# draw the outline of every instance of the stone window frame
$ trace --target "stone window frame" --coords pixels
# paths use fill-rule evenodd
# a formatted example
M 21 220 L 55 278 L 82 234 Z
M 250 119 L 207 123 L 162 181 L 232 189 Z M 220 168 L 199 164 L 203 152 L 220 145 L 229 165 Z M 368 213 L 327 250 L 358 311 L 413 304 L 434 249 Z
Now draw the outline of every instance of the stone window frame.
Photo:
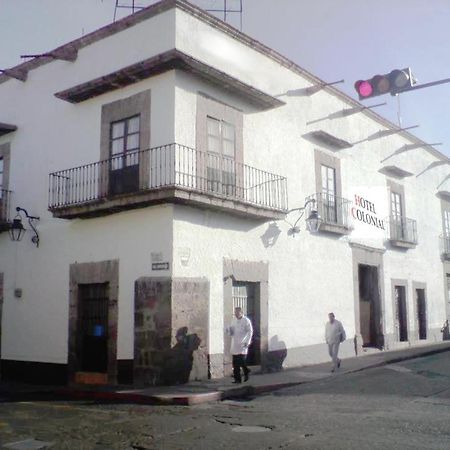
M 447 261 L 443 261 L 443 284 L 445 303 L 445 309 L 446 319 L 450 319 L 450 290 L 449 290 L 447 278 L 447 274 L 450 274 L 450 262 Z
M 410 312 L 410 298 L 407 279 L 391 279 L 391 301 L 394 332 L 393 330 L 394 342 L 398 343 L 405 342 L 407 343 L 411 341 L 411 335 Z M 395 296 L 395 286 L 401 286 L 405 288 L 405 297 L 406 313 L 407 335 L 408 339 L 405 341 L 400 341 L 399 330 L 396 322 L 397 318 Z
M 3 143 L 5 144 L 0 144 L 0 156 L 3 160 L 3 183 L 1 187 L 1 189 L 7 190 L 9 189 L 9 185 L 10 163 L 10 143 Z
M 405 191 L 404 186 L 394 182 L 391 180 L 387 180 L 388 191 L 389 197 L 389 210 L 390 218 L 392 215 L 392 210 L 391 193 L 395 193 L 399 195 L 401 200 L 402 212 L 402 217 L 407 217 L 406 212 Z
M 79 304 L 79 284 L 108 283 L 108 345 L 107 349 L 108 353 L 108 365 L 107 369 L 108 383 L 113 384 L 117 384 L 117 342 L 118 320 L 119 264 L 119 260 L 108 260 L 99 262 L 76 263 L 70 264 L 69 277 L 69 307 L 68 330 L 68 372 L 70 381 L 74 383 L 76 371 L 78 373 L 80 363 L 77 358 L 77 335 Z
M 419 335 L 419 328 L 418 315 L 416 293 L 416 289 L 423 289 L 425 293 L 425 299 L 426 319 L 426 323 L 427 339 L 429 334 L 429 317 L 428 298 L 427 285 L 425 282 L 421 282 L 413 281 L 412 284 L 412 292 L 413 302 L 412 309 L 414 319 L 413 323 L 414 327 L 410 330 L 414 332 L 414 340 L 420 342 Z
M 135 116 L 140 116 L 140 134 L 139 145 L 140 149 L 139 174 L 139 188 L 143 190 L 149 186 L 150 164 L 150 157 L 149 152 L 144 151 L 150 149 L 151 125 L 151 90 L 146 90 L 136 94 L 102 105 L 101 114 L 100 160 L 103 161 L 109 160 L 111 156 L 110 149 L 110 142 L 111 124 Z M 101 168 L 101 171 L 99 191 L 103 197 L 108 196 L 109 176 L 108 164 L 104 164 Z
M 197 96 L 196 127 L 196 149 L 198 157 L 197 167 L 199 172 L 196 176 L 201 179 L 206 179 L 206 164 L 201 162 L 207 160 L 202 156 L 207 154 L 208 144 L 207 123 L 209 118 L 215 119 L 233 125 L 235 130 L 235 156 L 234 160 L 237 165 L 236 171 L 238 172 L 243 169 L 237 169 L 242 166 L 244 161 L 243 140 L 243 112 L 233 107 L 211 97 L 203 93 L 199 92 Z M 242 174 L 236 173 L 237 179 L 242 179 Z
M 343 199 L 342 190 L 341 159 L 328 154 L 321 150 L 316 148 L 314 151 L 315 177 L 315 183 L 316 193 L 319 197 L 322 193 L 322 166 L 334 169 L 335 181 L 335 195 L 336 199 Z M 346 209 L 343 205 L 342 207 L 336 209 L 336 216 L 337 222 L 325 221 L 321 224 L 319 231 L 332 233 L 340 235 L 345 235 L 349 233 L 351 228 L 348 221 L 344 216 Z
M 232 302 L 232 291 L 233 281 L 253 283 L 258 285 L 257 292 L 260 303 L 260 344 L 261 366 L 264 370 L 267 365 L 269 340 L 268 310 L 269 306 L 269 292 L 268 288 L 269 276 L 269 263 L 235 260 L 223 259 L 223 266 L 224 287 L 223 306 L 223 316 L 224 342 L 223 365 L 225 375 L 231 372 L 231 359 L 229 351 L 230 339 L 225 331 L 230 324 L 231 317 L 225 313 Z
M 320 150 L 315 149 L 315 167 L 316 189 L 316 193 L 322 193 L 322 166 L 325 166 L 334 169 L 335 173 L 335 196 L 342 198 L 342 189 L 341 166 L 341 162 L 339 158 L 329 155 Z
M 450 216 L 450 200 L 442 199 L 441 200 L 441 206 L 442 226 L 443 234 L 444 238 L 446 235 L 445 216 L 446 211 Z M 447 237 L 450 238 L 450 231 Z M 450 229 L 450 225 L 449 223 L 449 227 Z
M 380 323 L 383 347 L 385 350 L 388 343 L 387 333 L 386 310 L 384 276 L 384 255 L 387 250 L 370 247 L 355 243 L 351 243 L 350 246 L 352 250 L 352 261 L 354 301 L 356 342 L 355 345 L 357 354 L 362 354 L 363 351 L 362 342 L 360 316 L 360 309 L 358 277 L 359 264 L 377 267 L 378 273 L 378 283 L 380 307 Z
M 2 337 L 2 318 L 3 313 L 4 293 L 4 273 L 0 271 L 0 347 L 1 349 Z
M 2 186 L 0 186 L 2 190 L 10 191 L 9 185 L 10 171 L 10 143 L 8 142 L 0 145 L 0 157 L 3 161 L 3 177 Z M 0 222 L 7 221 L 9 220 L 11 212 L 10 201 L 11 203 L 11 195 L 6 195 L 4 196 L 2 192 L 0 195 Z

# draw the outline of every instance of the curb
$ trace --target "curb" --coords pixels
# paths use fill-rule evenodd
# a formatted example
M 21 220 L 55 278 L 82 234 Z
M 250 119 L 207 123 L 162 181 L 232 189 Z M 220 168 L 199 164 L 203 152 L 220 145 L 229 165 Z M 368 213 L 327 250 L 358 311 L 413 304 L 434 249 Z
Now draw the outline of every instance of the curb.
M 168 405 L 188 406 L 231 399 L 235 399 L 267 394 L 282 389 L 309 383 L 312 383 L 336 376 L 359 372 L 400 362 L 450 351 L 450 346 L 432 349 L 408 355 L 388 357 L 384 360 L 365 365 L 358 368 L 345 370 L 340 373 L 317 379 L 313 378 L 307 380 L 271 383 L 257 386 L 250 385 L 226 388 L 209 392 L 174 394 L 160 394 L 148 395 L 137 392 L 104 391 L 70 388 L 63 388 L 51 391 L 38 391 L 7 393 L 2 399 L 16 401 L 57 399 L 62 400 L 87 400 L 148 405 Z

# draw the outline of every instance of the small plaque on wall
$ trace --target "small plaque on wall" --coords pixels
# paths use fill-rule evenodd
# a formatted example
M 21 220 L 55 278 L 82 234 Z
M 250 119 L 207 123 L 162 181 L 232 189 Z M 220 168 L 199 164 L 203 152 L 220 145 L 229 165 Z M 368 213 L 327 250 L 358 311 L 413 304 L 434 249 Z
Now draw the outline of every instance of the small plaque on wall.
M 152 263 L 152 270 L 169 270 L 169 262 L 158 262 L 156 263 Z

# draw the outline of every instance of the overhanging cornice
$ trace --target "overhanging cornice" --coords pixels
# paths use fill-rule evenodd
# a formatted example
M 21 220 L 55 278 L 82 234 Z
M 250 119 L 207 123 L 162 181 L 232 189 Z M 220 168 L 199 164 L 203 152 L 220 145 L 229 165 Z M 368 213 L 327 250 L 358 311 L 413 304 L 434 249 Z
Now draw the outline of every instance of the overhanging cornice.
M 17 130 L 17 126 L 0 122 L 0 136 L 13 132 Z
M 108 74 L 56 93 L 55 96 L 71 103 L 79 103 L 106 93 L 171 70 L 181 70 L 195 75 L 231 93 L 238 94 L 254 105 L 262 109 L 268 109 L 281 106 L 284 102 L 229 75 L 178 50 L 174 49 L 117 70 Z

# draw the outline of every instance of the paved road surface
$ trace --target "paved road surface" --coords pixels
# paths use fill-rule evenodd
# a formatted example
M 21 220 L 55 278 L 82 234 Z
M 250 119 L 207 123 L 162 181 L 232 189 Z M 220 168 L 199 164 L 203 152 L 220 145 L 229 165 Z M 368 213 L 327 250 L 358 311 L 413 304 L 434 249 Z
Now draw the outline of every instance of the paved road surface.
M 126 405 L 122 404 L 97 404 L 85 402 L 32 402 L 0 403 L 0 448 L 44 448 L 77 450 L 106 449 L 134 450 L 213 449 L 327 449 L 450 450 L 450 356 L 448 352 L 351 374 L 341 375 L 295 387 L 257 398 L 200 405 L 191 407 Z

